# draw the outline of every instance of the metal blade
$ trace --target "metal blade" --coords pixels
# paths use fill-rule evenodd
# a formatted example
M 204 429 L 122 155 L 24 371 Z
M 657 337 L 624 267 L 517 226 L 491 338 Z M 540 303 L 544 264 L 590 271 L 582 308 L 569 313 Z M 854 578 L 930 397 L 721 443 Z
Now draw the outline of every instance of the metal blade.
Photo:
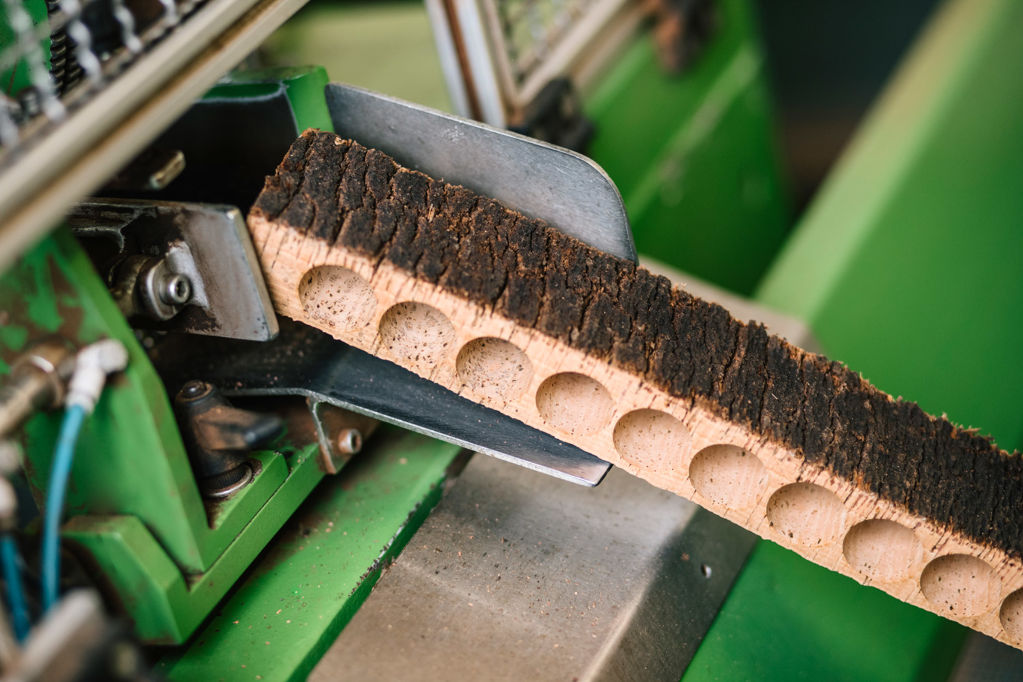
M 574 483 L 593 486 L 600 482 L 611 465 L 585 452 L 500 413 L 467 400 L 396 365 L 346 345 L 310 327 L 282 320 L 280 336 L 269 343 L 239 343 L 210 338 L 182 337 L 164 339 L 153 351 L 154 362 L 172 391 L 187 380 L 198 378 L 217 385 L 226 395 L 296 395 L 309 397 L 437 438 Z

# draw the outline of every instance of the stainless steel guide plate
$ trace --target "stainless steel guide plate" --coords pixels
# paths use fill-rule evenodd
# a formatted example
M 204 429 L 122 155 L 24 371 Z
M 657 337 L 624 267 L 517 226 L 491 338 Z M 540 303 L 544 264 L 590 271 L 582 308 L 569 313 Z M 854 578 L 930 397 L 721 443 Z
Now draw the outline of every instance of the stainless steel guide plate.
M 581 154 L 524 136 L 341 83 L 326 86 L 326 99 L 336 133 L 384 152 L 403 165 L 493 198 L 530 217 L 541 219 L 565 233 L 612 255 L 636 262 L 637 257 L 628 220 L 620 194 L 610 178 L 596 163 Z

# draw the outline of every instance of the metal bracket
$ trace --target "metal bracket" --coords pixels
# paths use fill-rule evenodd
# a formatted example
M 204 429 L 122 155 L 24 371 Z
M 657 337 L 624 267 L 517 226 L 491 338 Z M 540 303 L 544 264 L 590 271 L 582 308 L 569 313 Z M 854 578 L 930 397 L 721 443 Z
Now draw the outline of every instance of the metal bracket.
M 102 273 L 120 268 L 121 274 L 113 273 L 112 284 L 129 288 L 117 294 L 124 311 L 135 314 L 134 321 L 140 326 L 162 330 L 258 341 L 273 339 L 279 327 L 241 211 L 231 206 L 141 200 L 98 199 L 81 203 L 73 209 L 68 219 L 76 235 L 85 239 L 87 248 Z M 126 285 L 123 271 L 126 266 L 131 275 Z M 185 297 L 185 281 L 190 294 Z

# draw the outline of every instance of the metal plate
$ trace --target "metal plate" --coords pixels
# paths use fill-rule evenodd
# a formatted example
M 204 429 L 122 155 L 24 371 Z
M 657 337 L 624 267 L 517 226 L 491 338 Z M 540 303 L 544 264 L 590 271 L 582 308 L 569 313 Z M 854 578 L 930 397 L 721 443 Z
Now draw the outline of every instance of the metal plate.
M 756 537 L 687 501 L 616 469 L 597 490 L 584 490 L 477 457 L 472 460 L 311 674 L 310 680 L 402 681 L 465 680 L 633 680 L 678 681 L 718 612 Z
M 258 341 L 272 339 L 278 331 L 278 323 L 249 234 L 240 211 L 232 206 L 141 200 L 93 199 L 72 208 L 68 221 L 78 236 L 112 237 L 126 253 L 171 254 L 180 270 L 189 277 L 193 288 L 192 303 L 158 328 L 165 330 Z
M 192 337 L 167 337 L 152 351 L 153 360 L 172 393 L 183 382 L 196 377 L 218 385 L 227 395 L 301 395 L 357 412 L 578 484 L 593 486 L 600 482 L 611 465 L 583 451 L 498 412 L 461 397 L 394 364 L 353 348 L 309 327 L 281 319 L 281 333 L 275 341 L 259 344 L 235 343 Z
M 561 231 L 603 251 L 635 262 L 636 252 L 621 195 L 606 173 L 593 161 L 577 153 L 527 137 L 352 86 L 330 83 L 324 92 L 336 133 L 387 153 L 403 165 L 493 198 L 528 216 L 544 220 Z

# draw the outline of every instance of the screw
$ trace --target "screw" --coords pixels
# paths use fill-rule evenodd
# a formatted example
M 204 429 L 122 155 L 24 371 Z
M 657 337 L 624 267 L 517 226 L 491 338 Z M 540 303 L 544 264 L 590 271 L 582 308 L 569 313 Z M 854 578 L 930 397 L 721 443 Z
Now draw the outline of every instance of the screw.
M 208 393 L 211 387 L 205 382 L 197 380 L 190 380 L 182 387 L 179 394 L 182 399 L 194 400 Z
M 362 436 L 358 429 L 352 428 L 347 428 L 340 431 L 336 439 L 338 451 L 343 454 L 352 455 L 360 451 L 362 446 Z
M 185 304 L 192 298 L 192 285 L 188 277 L 182 274 L 173 273 L 169 275 L 161 280 L 158 287 L 159 295 L 162 301 L 168 305 L 180 306 Z

